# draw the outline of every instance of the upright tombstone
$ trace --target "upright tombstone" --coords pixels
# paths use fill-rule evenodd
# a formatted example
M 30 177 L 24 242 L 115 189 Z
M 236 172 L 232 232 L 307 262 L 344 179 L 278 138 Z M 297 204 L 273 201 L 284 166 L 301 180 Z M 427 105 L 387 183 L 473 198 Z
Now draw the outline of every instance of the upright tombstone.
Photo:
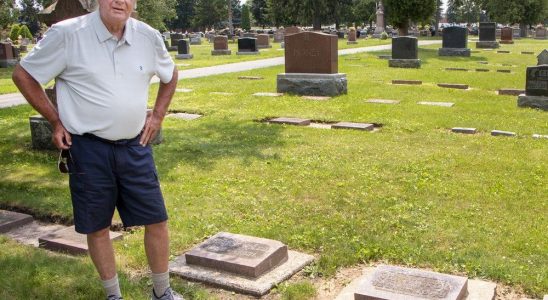
M 357 32 L 355 28 L 353 27 L 351 27 L 348 32 L 348 39 L 347 43 L 348 45 L 353 44 L 357 44 Z
M 438 54 L 440 56 L 456 56 L 471 57 L 471 49 L 467 48 L 468 40 L 468 32 L 467 28 L 460 27 L 456 26 L 451 26 L 453 27 L 448 27 L 443 30 L 442 44 L 442 48 L 439 49 Z
M 543 26 L 541 25 L 537 27 L 535 31 L 535 39 L 539 39 L 542 40 L 547 39 L 547 29 Z
M 190 54 L 190 49 L 189 42 L 183 39 L 182 39 L 178 41 L 178 53 L 175 58 L 178 59 L 191 59 L 193 58 L 193 54 Z
M 270 44 L 270 36 L 267 34 L 258 34 L 257 37 L 257 48 L 260 49 L 272 48 L 272 46 Z
M 274 43 L 280 43 L 284 41 L 285 31 L 283 28 L 279 28 L 274 34 Z
M 171 47 L 168 48 L 168 51 L 178 51 L 178 42 L 184 38 L 183 34 L 178 33 L 174 33 L 170 35 L 171 41 Z
M 518 26 L 517 28 L 512 28 L 513 34 L 513 39 L 521 39 L 521 30 Z
M 510 27 L 503 27 L 505 28 L 501 29 L 501 39 L 500 43 L 503 44 L 514 44 L 513 37 L 513 29 Z
M 548 51 L 544 50 L 539 56 L 539 66 L 528 67 L 526 73 L 526 89 L 525 94 L 518 96 L 518 107 L 527 107 L 540 109 L 545 111 L 548 110 Z
M 494 49 L 500 47 L 499 43 L 496 40 L 496 22 L 481 22 L 479 28 L 479 40 L 476 44 L 476 48 L 481 48 Z
M 215 56 L 218 55 L 231 55 L 231 50 L 228 49 L 228 37 L 226 36 L 215 36 L 213 40 L 214 45 L 214 49 L 212 50 L 211 54 Z
M 389 61 L 389 67 L 398 68 L 421 68 L 421 61 L 418 57 L 418 41 L 416 37 L 411 37 L 407 36 L 405 37 L 398 37 L 392 39 L 392 57 Z
M 281 44 L 281 48 L 284 49 L 285 47 L 285 37 L 289 35 L 298 33 L 302 32 L 301 28 L 294 26 L 287 28 L 284 31 L 284 40 Z
M 347 81 L 346 74 L 338 73 L 338 47 L 337 36 L 315 32 L 302 32 L 285 36 L 285 73 L 278 74 L 277 79 L 277 89 L 278 93 L 286 93 L 311 96 L 335 96 L 347 93 Z
M 257 38 L 257 33 L 243 33 L 243 37 L 252 38 Z
M 257 45 L 257 39 L 255 38 L 249 38 L 246 37 L 238 39 L 238 50 L 237 55 L 258 55 L 259 51 Z
M 0 68 L 5 68 L 16 65 L 17 63 L 17 59 L 14 55 L 13 46 L 11 43 L 0 43 Z
M 199 35 L 194 35 L 190 36 L 190 44 L 193 45 L 200 45 L 202 44 L 202 40 L 201 35 L 197 34 Z

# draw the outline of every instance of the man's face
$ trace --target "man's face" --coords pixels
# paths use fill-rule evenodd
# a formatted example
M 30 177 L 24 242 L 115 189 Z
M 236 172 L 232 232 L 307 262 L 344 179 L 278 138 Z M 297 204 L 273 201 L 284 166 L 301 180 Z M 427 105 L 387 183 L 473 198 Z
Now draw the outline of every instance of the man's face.
M 99 8 L 101 16 L 103 20 L 109 23 L 125 23 L 130 17 L 133 11 L 136 0 L 99 0 Z

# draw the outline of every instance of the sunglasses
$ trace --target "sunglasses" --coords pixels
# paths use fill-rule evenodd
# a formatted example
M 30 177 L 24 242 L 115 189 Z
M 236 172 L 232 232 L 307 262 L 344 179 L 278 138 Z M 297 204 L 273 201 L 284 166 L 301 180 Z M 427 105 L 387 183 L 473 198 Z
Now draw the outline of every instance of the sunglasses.
M 69 162 L 73 162 L 72 156 L 69 150 L 61 150 L 59 155 L 58 164 L 58 168 L 61 173 L 66 174 L 71 174 L 70 170 L 69 169 Z

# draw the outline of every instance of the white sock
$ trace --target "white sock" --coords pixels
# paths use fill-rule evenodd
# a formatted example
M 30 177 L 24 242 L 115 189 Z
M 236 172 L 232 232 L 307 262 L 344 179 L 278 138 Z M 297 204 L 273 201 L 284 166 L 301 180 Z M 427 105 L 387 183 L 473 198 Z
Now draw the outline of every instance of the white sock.
M 121 297 L 121 293 L 119 284 L 118 275 L 116 274 L 112 279 L 106 280 L 102 280 L 102 284 L 105 291 L 107 295 L 107 297 L 110 296 L 115 295 L 113 296 Z
M 154 292 L 157 297 L 161 297 L 166 291 L 170 286 L 169 279 L 169 271 L 166 272 L 157 274 L 153 273 L 152 272 L 151 278 L 152 276 L 153 288 Z

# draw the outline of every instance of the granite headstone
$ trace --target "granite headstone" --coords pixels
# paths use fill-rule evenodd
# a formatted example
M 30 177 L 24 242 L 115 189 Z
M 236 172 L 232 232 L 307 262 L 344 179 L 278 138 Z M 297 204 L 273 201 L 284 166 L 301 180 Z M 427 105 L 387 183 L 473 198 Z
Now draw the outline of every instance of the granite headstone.
M 469 57 L 471 54 L 471 50 L 467 48 L 468 42 L 468 32 L 467 28 L 452 26 L 453 27 L 448 27 L 443 30 L 442 43 L 442 48 L 440 48 L 438 52 L 440 56 L 460 56 Z
M 268 48 L 272 48 L 272 46 L 270 44 L 270 38 L 268 34 L 258 34 L 257 37 L 257 48 L 262 49 Z
M 214 45 L 214 49 L 212 51 L 212 55 L 230 55 L 232 51 L 228 49 L 228 37 L 226 36 L 215 36 L 213 40 Z
M 513 38 L 513 29 L 510 27 L 506 27 L 501 29 L 501 43 L 504 44 L 512 44 L 514 43 Z
M 238 50 L 237 55 L 241 55 L 259 54 L 259 53 L 257 45 L 257 39 L 255 38 L 251 38 L 246 37 L 238 39 Z
M 392 57 L 389 61 L 389 66 L 399 68 L 420 68 L 421 62 L 418 58 L 418 41 L 416 37 L 404 36 L 406 37 L 397 37 L 392 39 Z
M 479 40 L 476 44 L 477 49 L 478 48 L 483 48 L 492 49 L 497 48 L 501 45 L 496 41 L 496 23 L 494 22 L 480 22 L 479 31 Z

